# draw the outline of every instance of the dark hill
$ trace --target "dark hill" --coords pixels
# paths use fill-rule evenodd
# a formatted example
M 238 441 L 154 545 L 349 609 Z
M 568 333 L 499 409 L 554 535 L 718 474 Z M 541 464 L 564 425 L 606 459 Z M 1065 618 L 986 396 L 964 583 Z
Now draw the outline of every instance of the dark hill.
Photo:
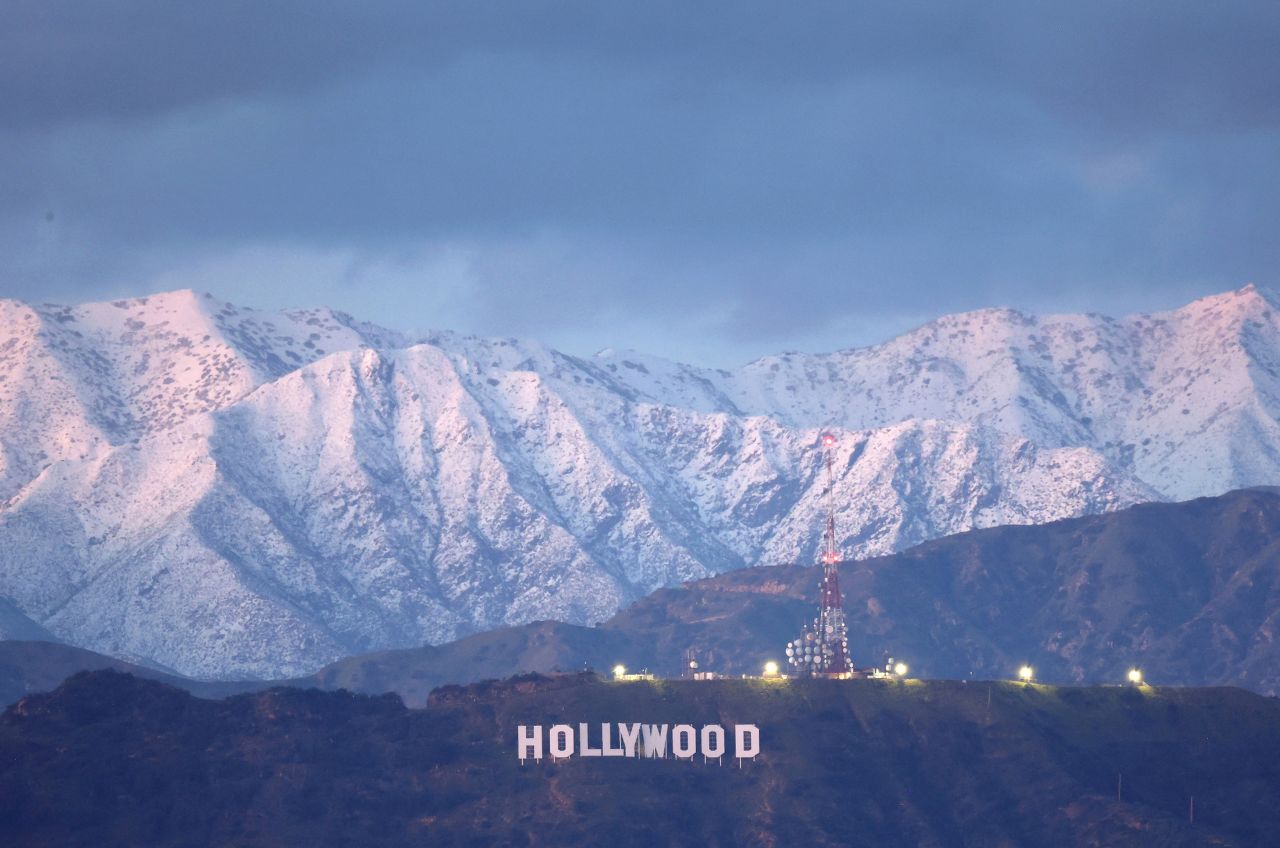
M 1280 828 L 1280 702 L 1235 689 L 1060 688 L 999 683 L 836 681 L 604 683 L 587 674 L 443 688 L 425 710 L 406 710 L 397 698 L 281 689 L 209 702 L 160 684 L 106 671 L 78 674 L 53 693 L 26 697 L 0 718 L 0 843 L 14 846 L 361 845 L 932 845 L 1141 846 L 1262 845 Z M 753 722 L 761 727 L 761 755 L 740 770 L 733 763 L 581 759 L 521 766 L 515 754 L 516 724 L 558 721 Z M 1188 823 L 1191 795 L 1195 796 L 1195 824 Z
M 954 535 L 895 555 L 844 565 L 841 570 L 854 660 L 876 666 L 890 656 L 905 659 L 919 676 L 957 679 L 1008 678 L 1021 663 L 1032 662 L 1042 679 L 1078 683 L 1119 682 L 1132 664 L 1142 665 L 1151 681 L 1185 685 L 1237 685 L 1270 694 L 1280 687 L 1280 491 L 1253 489 L 1176 504 L 1145 504 L 1115 513 L 1034 526 L 1008 526 Z M 595 629 L 543 623 L 499 630 L 439 647 L 341 660 L 315 676 L 363 691 L 409 691 L 411 674 L 440 683 L 554 668 L 607 668 L 617 661 L 678 676 L 684 650 L 695 648 L 703 668 L 732 673 L 758 673 L 765 660 L 783 660 L 782 647 L 815 612 L 819 572 L 811 567 L 781 566 L 746 569 L 652 593 Z M 514 658 L 504 670 L 493 657 Z
M 1093 684 L 1121 680 L 1129 665 L 1141 665 L 1152 682 L 1182 685 L 1238 685 L 1270 695 L 1280 689 L 1280 491 L 1254 488 L 1184 503 L 1140 505 L 1120 512 L 1041 525 L 1000 527 L 943 538 L 893 556 L 846 564 L 841 571 L 854 658 L 862 665 L 881 664 L 889 655 L 908 661 L 915 676 L 972 679 L 1009 677 L 1023 661 L 1033 664 L 1042 680 Z M 703 668 L 733 674 L 758 672 L 765 660 L 782 660 L 782 646 L 815 611 L 818 575 L 816 567 L 780 566 L 747 569 L 653 593 L 594 629 L 546 621 L 482 633 L 444 645 L 378 653 L 341 660 L 296 683 L 369 692 L 397 691 L 412 705 L 420 705 L 434 686 L 530 671 L 605 669 L 617 662 L 678 676 L 684 650 L 695 648 Z M 60 679 L 0 643 L 0 695 L 46 688 Z M 175 681 L 196 691 L 217 695 L 197 684 Z M 73 671 L 76 661 L 68 656 L 59 667 Z
M 270 685 L 259 681 L 232 682 L 212 681 L 199 681 L 141 666 L 56 642 L 7 640 L 0 642 L 0 703 L 7 705 L 30 693 L 50 691 L 75 672 L 110 669 L 181 687 L 201 697 L 221 697 L 242 692 L 258 690 Z
M 500 678 L 523 672 L 579 671 L 589 669 L 605 669 L 638 653 L 627 633 L 546 621 L 480 633 L 445 645 L 374 653 L 346 659 L 328 666 L 300 683 L 327 689 L 343 688 L 366 693 L 397 692 L 410 706 L 421 706 L 435 687 L 451 683 L 467 683 L 490 678 Z

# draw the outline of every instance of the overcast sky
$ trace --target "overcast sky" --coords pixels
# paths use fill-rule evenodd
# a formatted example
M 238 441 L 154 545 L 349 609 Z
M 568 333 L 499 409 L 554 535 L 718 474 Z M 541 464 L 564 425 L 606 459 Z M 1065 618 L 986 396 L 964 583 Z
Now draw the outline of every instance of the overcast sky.
M 602 3 L 74 2 L 7 0 L 0 32 L 0 297 L 77 302 L 188 287 L 257 307 L 329 305 L 390 326 L 529 336 L 581 354 L 609 345 L 724 366 L 783 349 L 826 350 L 875 342 L 940 313 L 987 306 L 1117 313 L 1164 307 L 1250 282 L 1280 287 L 1280 4 L 1184 2 L 958 3 Z

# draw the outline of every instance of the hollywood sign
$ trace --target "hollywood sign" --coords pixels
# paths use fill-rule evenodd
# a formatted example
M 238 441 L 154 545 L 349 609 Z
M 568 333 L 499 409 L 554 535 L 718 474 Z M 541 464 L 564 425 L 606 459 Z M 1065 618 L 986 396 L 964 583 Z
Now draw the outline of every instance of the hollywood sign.
M 666 758 L 669 751 L 676 759 L 691 760 L 699 753 L 706 759 L 718 759 L 726 755 L 729 735 L 723 726 L 714 724 L 697 728 L 688 724 L 600 723 L 598 735 L 593 731 L 594 725 L 579 723 L 576 728 L 568 724 L 553 724 L 545 733 L 542 725 L 519 725 L 517 732 L 517 753 L 522 764 L 527 759 L 542 760 L 545 752 L 553 761 L 573 757 L 611 757 Z M 741 760 L 755 758 L 759 752 L 760 729 L 754 724 L 737 724 L 731 729 L 734 745 L 733 755 Z

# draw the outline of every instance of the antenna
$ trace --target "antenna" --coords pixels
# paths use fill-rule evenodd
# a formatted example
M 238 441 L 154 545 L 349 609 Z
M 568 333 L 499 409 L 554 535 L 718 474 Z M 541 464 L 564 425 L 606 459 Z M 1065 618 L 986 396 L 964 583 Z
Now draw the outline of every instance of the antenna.
M 835 528 L 834 480 L 832 448 L 835 444 L 835 437 L 829 433 L 822 435 L 822 442 L 826 475 L 826 484 L 824 492 L 827 512 L 821 559 L 825 567 L 839 562 L 839 552 L 836 545 Z
M 788 659 L 801 675 L 848 676 L 854 671 L 848 657 L 847 627 L 838 577 L 838 565 L 842 558 L 836 542 L 834 486 L 834 461 L 833 450 L 836 444 L 836 437 L 829 432 L 822 434 L 821 439 L 826 475 L 826 485 L 824 493 L 826 517 L 820 561 L 823 567 L 823 575 L 820 587 L 820 601 L 819 614 L 812 628 L 805 627 L 800 638 L 787 645 Z
M 822 556 L 823 572 L 819 626 L 822 639 L 830 646 L 830 654 L 825 671 L 829 674 L 846 674 L 852 671 L 848 658 L 847 629 L 838 577 L 838 565 L 842 557 L 836 542 L 834 484 L 834 461 L 833 452 L 837 441 L 832 433 L 824 433 L 822 437 L 826 470 L 826 501 L 827 513 Z

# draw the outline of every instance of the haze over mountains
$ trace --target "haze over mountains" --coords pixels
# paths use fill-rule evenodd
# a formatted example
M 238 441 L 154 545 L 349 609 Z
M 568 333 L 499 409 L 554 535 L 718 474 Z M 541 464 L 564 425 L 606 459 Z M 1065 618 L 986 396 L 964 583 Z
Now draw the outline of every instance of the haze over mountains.
M 1280 481 L 1280 334 L 1272 295 L 1251 286 L 1167 313 L 1117 320 L 1094 315 L 1037 318 L 1002 309 L 946 317 L 880 346 L 832 354 L 771 356 L 733 372 L 702 369 L 627 352 L 575 358 L 535 343 L 434 333 L 417 340 L 325 310 L 262 314 L 189 292 L 77 308 L 0 303 L 0 585 L 4 634 L 40 629 L 76 645 L 205 677 L 300 675 L 341 656 L 381 648 L 442 642 L 468 632 L 544 618 L 591 624 L 660 586 L 756 564 L 812 561 L 822 518 L 818 435 L 827 428 L 839 435 L 836 491 L 842 547 L 851 556 L 878 555 L 972 527 L 1033 523 Z

